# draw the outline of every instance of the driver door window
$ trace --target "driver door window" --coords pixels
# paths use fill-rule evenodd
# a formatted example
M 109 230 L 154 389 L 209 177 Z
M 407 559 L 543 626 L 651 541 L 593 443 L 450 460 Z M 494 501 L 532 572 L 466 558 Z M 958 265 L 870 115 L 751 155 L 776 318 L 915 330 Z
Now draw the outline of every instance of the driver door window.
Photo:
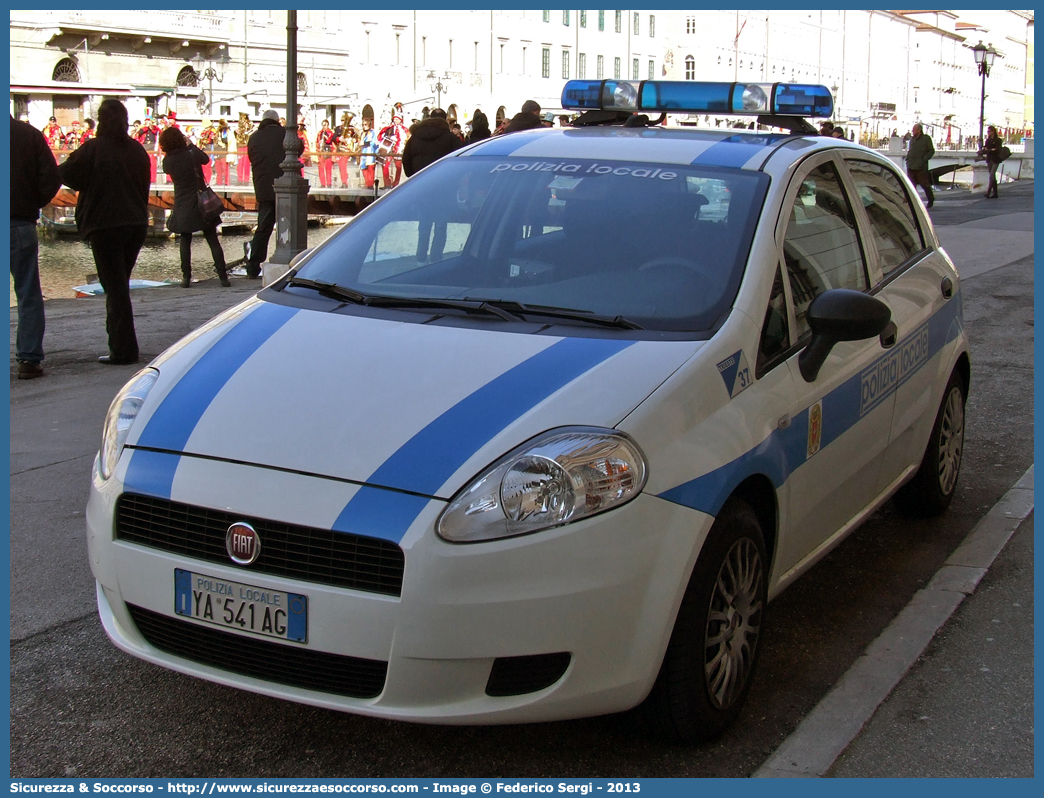
M 806 316 L 808 306 L 813 299 L 825 290 L 843 288 L 865 291 L 868 287 L 864 257 L 859 242 L 853 210 L 841 183 L 840 177 L 833 163 L 827 162 L 813 169 L 804 179 L 791 209 L 784 242 L 784 258 L 796 312 L 795 339 L 809 332 Z

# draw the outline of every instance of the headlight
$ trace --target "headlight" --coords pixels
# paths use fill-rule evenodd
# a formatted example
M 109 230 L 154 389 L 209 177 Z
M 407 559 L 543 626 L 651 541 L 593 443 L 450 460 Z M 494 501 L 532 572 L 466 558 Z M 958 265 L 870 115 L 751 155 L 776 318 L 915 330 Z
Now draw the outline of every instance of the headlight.
M 527 534 L 574 521 L 620 506 L 638 495 L 646 481 L 646 461 L 640 449 L 627 435 L 611 430 L 577 427 L 557 429 L 540 435 L 499 460 L 458 493 L 441 515 L 436 525 L 437 535 L 450 542 L 474 542 Z
M 112 402 L 105 420 L 99 461 L 102 478 L 107 480 L 113 473 L 130 429 L 145 399 L 159 376 L 159 372 L 153 368 L 145 368 L 121 389 Z

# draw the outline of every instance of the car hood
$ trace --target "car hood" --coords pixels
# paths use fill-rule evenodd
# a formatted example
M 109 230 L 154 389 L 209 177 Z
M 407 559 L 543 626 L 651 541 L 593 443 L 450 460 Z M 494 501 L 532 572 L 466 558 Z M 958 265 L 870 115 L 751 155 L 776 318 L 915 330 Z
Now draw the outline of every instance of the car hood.
M 610 337 L 560 337 L 401 322 L 289 307 L 255 298 L 211 321 L 152 363 L 161 373 L 126 441 L 131 446 L 289 470 L 439 498 L 449 498 L 483 467 L 533 436 L 553 427 L 572 425 L 614 427 L 702 346 L 698 341 L 653 342 Z

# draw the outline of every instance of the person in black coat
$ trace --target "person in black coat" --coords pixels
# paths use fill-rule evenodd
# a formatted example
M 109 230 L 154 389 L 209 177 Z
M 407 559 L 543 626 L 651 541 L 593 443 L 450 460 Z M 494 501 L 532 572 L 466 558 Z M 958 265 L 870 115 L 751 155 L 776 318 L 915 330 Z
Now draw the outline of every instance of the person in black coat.
M 167 221 L 167 229 L 179 235 L 182 278 L 181 287 L 186 288 L 191 285 L 191 241 L 193 232 L 202 231 L 212 254 L 215 270 L 222 286 L 227 287 L 231 285 L 227 275 L 224 254 L 216 232 L 220 216 L 209 221 L 203 218 L 199 210 L 197 197 L 199 189 L 206 185 L 201 166 L 210 162 L 210 157 L 194 145 L 189 143 L 178 128 L 169 127 L 160 134 L 159 145 L 165 156 L 162 163 L 163 172 L 169 175 L 174 186 L 174 205 Z
M 257 130 L 248 139 L 248 155 L 253 171 L 253 181 L 258 217 L 257 227 L 250 246 L 250 254 L 246 268 L 248 279 L 260 278 L 261 265 L 267 258 L 269 241 L 275 222 L 275 205 L 274 180 L 283 174 L 280 165 L 285 157 L 284 137 L 286 130 L 279 123 L 278 113 L 271 109 L 265 112 Z
M 411 177 L 426 166 L 463 145 L 450 129 L 445 111 L 441 109 L 433 109 L 428 118 L 420 121 L 410 127 L 410 134 L 402 154 L 402 162 L 403 170 L 407 177 Z
M 128 135 L 128 117 L 126 109 L 120 101 L 111 98 L 103 101 L 99 107 L 96 137 L 74 151 L 60 167 L 62 183 L 79 192 L 75 215 L 79 233 L 90 243 L 99 279 L 106 296 L 106 327 L 108 335 L 109 355 L 100 357 L 99 362 L 115 365 L 137 363 L 139 356 L 130 297 L 130 276 L 147 233 L 151 165 L 149 155 L 142 146 Z
M 995 126 L 988 126 L 987 135 L 980 154 L 986 159 L 989 175 L 989 180 L 985 198 L 997 198 L 997 173 L 1001 158 L 1000 150 L 1004 146 Z
M 540 105 L 533 100 L 527 100 L 523 105 L 520 112 L 511 118 L 511 119 L 504 127 L 500 134 L 506 134 L 519 131 L 540 128 L 544 126 L 540 116 L 541 109 Z
M 37 224 L 40 209 L 49 203 L 61 187 L 58 166 L 43 134 L 26 122 L 16 121 L 12 115 L 10 125 L 11 160 L 10 190 L 11 237 L 10 242 L 10 270 L 17 299 L 16 359 L 18 363 L 17 378 L 30 379 L 43 376 L 42 362 L 44 358 L 43 340 L 45 329 L 44 303 L 39 274 L 39 255 Z
M 474 143 L 488 138 L 492 135 L 486 115 L 480 110 L 476 109 L 472 119 L 472 128 L 467 140 L 468 143 Z

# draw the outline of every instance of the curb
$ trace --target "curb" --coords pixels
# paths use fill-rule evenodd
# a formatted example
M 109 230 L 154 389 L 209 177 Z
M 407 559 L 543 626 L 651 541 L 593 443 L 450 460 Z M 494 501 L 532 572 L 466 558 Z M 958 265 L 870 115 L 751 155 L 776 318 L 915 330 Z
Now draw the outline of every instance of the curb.
M 967 595 L 971 594 L 1014 532 L 1034 508 L 1033 470 L 1032 465 L 1023 476 L 976 525 L 924 588 L 916 593 L 908 604 L 771 756 L 752 774 L 751 778 L 811 778 L 823 776 L 862 729 Z

